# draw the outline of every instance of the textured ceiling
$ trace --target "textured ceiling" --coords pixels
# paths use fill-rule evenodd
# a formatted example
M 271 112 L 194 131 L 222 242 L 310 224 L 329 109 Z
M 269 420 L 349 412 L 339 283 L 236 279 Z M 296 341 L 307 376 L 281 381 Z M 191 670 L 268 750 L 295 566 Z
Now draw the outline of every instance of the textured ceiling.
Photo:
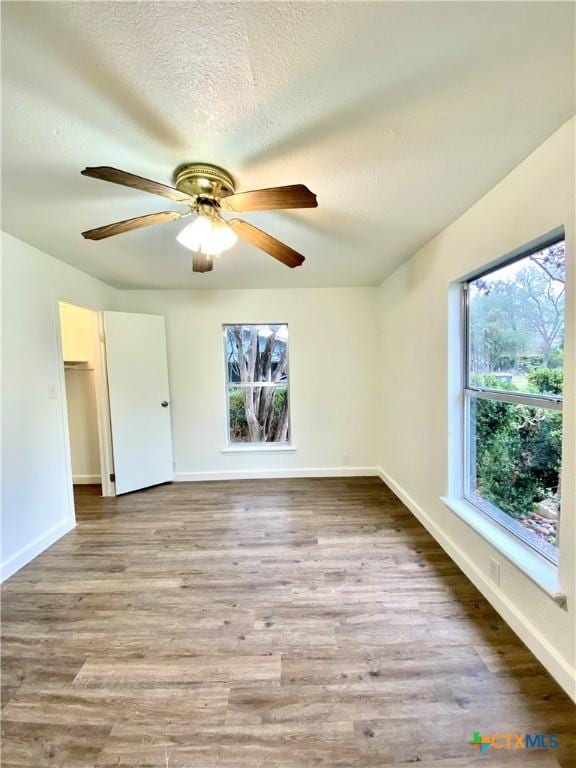
M 3 228 L 14 235 L 119 287 L 270 287 L 374 285 L 478 199 L 574 113 L 574 6 L 570 2 L 108 2 L 3 2 Z M 83 166 L 110 165 L 167 183 L 178 163 L 198 160 L 216 163 L 234 173 L 239 190 L 302 182 L 318 194 L 319 209 L 299 212 L 246 214 L 246 218 L 307 255 L 304 267 L 291 271 L 247 244 L 223 255 L 210 275 L 191 273 L 191 254 L 174 240 L 183 223 L 166 224 L 99 242 L 82 241 L 80 231 L 154 211 L 182 208 L 161 198 L 79 176 Z

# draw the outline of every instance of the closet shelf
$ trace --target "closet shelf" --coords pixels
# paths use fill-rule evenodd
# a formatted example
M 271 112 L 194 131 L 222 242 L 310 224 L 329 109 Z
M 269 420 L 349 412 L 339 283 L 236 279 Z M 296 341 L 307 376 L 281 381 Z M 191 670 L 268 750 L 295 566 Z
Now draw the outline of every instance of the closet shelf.
M 64 361 L 64 366 L 65 370 L 70 370 L 91 371 L 95 369 L 89 366 L 87 361 L 76 361 L 70 360 L 68 361 Z

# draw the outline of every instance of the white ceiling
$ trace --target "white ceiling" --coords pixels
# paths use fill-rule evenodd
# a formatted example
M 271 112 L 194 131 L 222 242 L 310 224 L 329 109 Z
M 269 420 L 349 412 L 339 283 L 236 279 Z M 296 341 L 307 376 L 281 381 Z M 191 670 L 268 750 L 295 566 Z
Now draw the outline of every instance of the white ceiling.
M 3 228 L 8 232 L 112 284 L 123 287 L 297 287 L 377 284 L 407 257 L 469 207 L 574 113 L 574 4 L 557 2 L 160 2 L 3 2 Z M 319 209 L 299 212 L 246 214 L 246 218 L 305 254 L 305 266 L 291 271 L 250 245 L 241 245 L 221 257 L 211 275 L 192 274 L 190 253 L 174 240 L 183 223 L 165 224 L 98 242 L 83 241 L 80 231 L 154 211 L 183 209 L 165 199 L 79 176 L 84 166 L 110 165 L 168 184 L 178 163 L 201 160 L 225 166 L 236 177 L 239 190 L 303 182 L 318 194 Z

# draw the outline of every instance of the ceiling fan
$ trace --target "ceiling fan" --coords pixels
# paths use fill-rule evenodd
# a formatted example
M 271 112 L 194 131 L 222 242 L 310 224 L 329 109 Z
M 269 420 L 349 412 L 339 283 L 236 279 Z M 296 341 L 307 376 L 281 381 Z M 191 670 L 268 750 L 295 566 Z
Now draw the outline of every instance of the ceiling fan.
M 234 180 L 228 172 L 214 165 L 195 163 L 178 166 L 173 175 L 174 188 L 112 167 L 89 167 L 81 171 L 83 175 L 130 187 L 189 205 L 190 211 L 184 213 L 167 211 L 141 216 L 83 232 L 82 237 L 91 240 L 98 240 L 151 225 L 173 221 L 195 214 L 196 218 L 185 226 L 176 239 L 184 246 L 194 251 L 192 268 L 194 272 L 207 272 L 213 270 L 213 257 L 232 247 L 240 236 L 292 269 L 304 263 L 304 256 L 260 229 L 240 219 L 224 219 L 222 212 L 238 212 L 318 207 L 316 196 L 304 185 L 300 184 L 236 193 Z

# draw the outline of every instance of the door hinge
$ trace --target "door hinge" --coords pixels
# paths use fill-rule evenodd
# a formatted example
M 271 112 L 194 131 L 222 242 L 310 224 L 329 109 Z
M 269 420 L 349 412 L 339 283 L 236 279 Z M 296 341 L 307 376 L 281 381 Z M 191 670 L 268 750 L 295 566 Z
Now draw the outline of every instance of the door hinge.
M 114 473 L 110 473 L 109 478 L 110 482 L 115 482 L 115 475 Z

